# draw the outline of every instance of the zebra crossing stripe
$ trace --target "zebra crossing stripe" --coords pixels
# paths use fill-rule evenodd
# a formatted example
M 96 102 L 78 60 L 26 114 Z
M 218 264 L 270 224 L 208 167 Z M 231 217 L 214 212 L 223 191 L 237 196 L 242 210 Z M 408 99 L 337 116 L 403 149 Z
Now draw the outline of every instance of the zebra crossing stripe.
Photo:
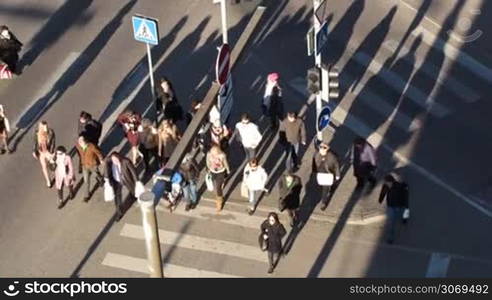
M 429 113 L 438 117 L 444 117 L 450 114 L 450 110 L 441 104 L 435 102 L 430 96 L 425 94 L 419 89 L 409 84 L 392 71 L 388 70 L 381 64 L 365 53 L 360 52 L 353 55 L 353 58 L 360 64 L 367 67 L 373 74 L 378 74 L 378 78 L 387 83 L 389 87 L 393 88 L 397 92 L 405 91 L 405 95 L 415 103 L 423 108 L 430 110 Z M 359 81 L 360 82 L 355 92 L 357 93 L 366 86 L 367 79 Z
M 245 209 L 245 213 L 242 213 L 224 210 L 219 213 L 216 212 L 215 208 L 210 207 L 202 205 L 196 209 L 187 212 L 181 209 L 176 209 L 172 214 L 194 218 L 202 220 L 215 221 L 231 225 L 234 225 L 254 229 L 259 231 L 261 223 L 267 218 L 253 215 L 251 216 L 247 215 Z M 169 211 L 165 208 L 160 205 L 156 206 L 157 211 L 165 212 L 169 213 Z
M 489 83 L 492 83 L 492 70 L 486 66 L 482 64 L 466 53 L 460 49 L 457 49 L 449 43 L 446 42 L 427 30 L 423 26 L 419 26 L 411 33 L 416 37 L 422 34 L 423 42 L 443 52 L 446 57 L 452 61 L 455 61 L 459 64 L 473 73 L 477 76 L 485 80 Z
M 232 242 L 209 238 L 206 238 L 195 235 L 180 233 L 159 229 L 159 236 L 161 244 L 172 245 L 177 247 L 215 253 L 213 254 L 223 255 L 264 262 L 268 262 L 266 255 L 257 247 Z M 122 229 L 120 235 L 126 237 L 143 240 L 145 239 L 142 225 L 125 224 Z
M 480 98 L 480 95 L 478 94 L 472 89 L 463 84 L 448 73 L 442 72 L 440 68 L 436 67 L 434 64 L 426 63 L 421 63 L 414 66 L 421 71 L 426 75 L 435 79 L 439 88 L 444 88 L 453 92 L 457 97 L 461 98 L 464 102 L 468 103 L 472 103 L 476 101 Z M 383 43 L 383 47 L 392 52 L 394 52 L 397 48 L 398 42 L 394 40 L 389 40 Z M 399 55 L 398 59 L 402 58 L 408 60 L 408 56 L 405 55 L 410 51 L 407 47 L 403 46 L 400 51 L 401 55 Z M 436 78 L 437 73 L 438 77 Z
M 426 275 L 427 278 L 442 278 L 446 277 L 446 276 L 450 261 L 450 256 L 446 254 L 438 253 L 433 253 L 431 256 L 428 267 Z
M 115 268 L 146 274 L 149 273 L 148 265 L 146 259 L 108 252 L 103 259 L 102 265 Z M 238 278 L 241 276 L 238 276 L 210 271 L 170 264 L 164 264 L 163 268 L 165 277 L 176 278 Z

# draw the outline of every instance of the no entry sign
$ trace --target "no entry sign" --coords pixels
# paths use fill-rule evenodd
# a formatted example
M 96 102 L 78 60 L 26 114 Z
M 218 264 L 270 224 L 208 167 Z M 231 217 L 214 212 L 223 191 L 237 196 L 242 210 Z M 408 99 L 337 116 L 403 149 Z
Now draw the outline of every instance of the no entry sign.
M 229 75 L 230 49 L 229 45 L 228 44 L 224 44 L 220 47 L 216 63 L 216 75 L 218 83 L 222 85 L 223 84 L 227 81 Z

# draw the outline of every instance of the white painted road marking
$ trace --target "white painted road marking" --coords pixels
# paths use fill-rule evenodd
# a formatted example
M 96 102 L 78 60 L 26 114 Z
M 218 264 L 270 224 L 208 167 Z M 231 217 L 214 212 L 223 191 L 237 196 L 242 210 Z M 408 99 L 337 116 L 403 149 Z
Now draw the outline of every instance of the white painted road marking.
M 180 233 L 159 229 L 159 237 L 162 244 L 177 246 L 178 247 L 214 253 L 214 254 L 230 256 L 263 262 L 268 262 L 266 255 L 257 247 L 226 241 L 202 237 L 185 233 Z M 142 225 L 125 224 L 121 231 L 120 235 L 126 237 L 143 240 L 145 239 Z
M 195 218 L 203 220 L 215 221 L 232 225 L 251 228 L 259 231 L 261 223 L 267 218 L 254 215 L 250 216 L 245 213 L 242 213 L 230 211 L 223 211 L 218 214 L 214 208 L 206 206 L 200 206 L 200 210 L 192 210 L 188 212 L 178 209 L 173 212 L 173 214 L 189 217 Z M 158 211 L 169 213 L 169 211 L 160 205 L 156 206 Z
M 419 89 L 411 85 L 410 85 L 395 73 L 385 68 L 384 69 L 382 64 L 378 62 L 368 55 L 359 51 L 352 56 L 359 64 L 367 67 L 373 74 L 377 74 L 380 79 L 387 83 L 389 87 L 393 88 L 396 92 L 401 93 L 405 90 L 405 96 L 421 107 L 426 109 L 430 109 L 430 114 L 440 117 L 444 117 L 450 114 L 450 110 L 444 106 L 434 101 L 430 95 L 426 95 Z M 359 83 L 356 90 L 354 92 L 358 94 L 365 86 L 367 82 L 367 79 L 362 79 Z M 414 68 L 413 72 L 415 72 Z
M 474 90 L 468 87 L 463 84 L 458 80 L 453 77 L 449 73 L 441 72 L 441 69 L 430 63 L 422 63 L 414 65 L 415 67 L 436 81 L 438 88 L 444 88 L 449 90 L 453 92 L 456 96 L 461 98 L 467 103 L 472 103 L 478 100 L 481 96 L 474 91 Z M 395 52 L 397 48 L 398 42 L 394 40 L 388 40 L 383 43 L 383 47 L 387 49 L 392 52 Z M 398 59 L 402 58 L 408 61 L 408 56 L 405 55 L 411 50 L 403 45 Z M 437 74 L 439 74 L 437 78 L 436 77 Z
M 428 267 L 426 275 L 427 278 L 445 278 L 446 276 L 450 261 L 450 256 L 446 254 L 438 253 L 433 253 L 431 256 Z
M 441 39 L 437 37 L 432 33 L 421 26 L 418 26 L 412 33 L 412 35 L 417 36 L 421 34 L 425 43 L 443 52 L 446 57 L 451 60 L 456 62 L 464 67 L 477 76 L 485 80 L 489 83 L 492 83 L 492 70 L 479 62 L 472 57 L 461 50 L 456 48 L 450 44 Z
M 149 274 L 148 264 L 146 259 L 108 252 L 103 259 L 102 265 L 146 274 Z M 238 276 L 193 268 L 190 268 L 172 264 L 164 264 L 163 269 L 165 277 L 178 278 L 238 278 Z

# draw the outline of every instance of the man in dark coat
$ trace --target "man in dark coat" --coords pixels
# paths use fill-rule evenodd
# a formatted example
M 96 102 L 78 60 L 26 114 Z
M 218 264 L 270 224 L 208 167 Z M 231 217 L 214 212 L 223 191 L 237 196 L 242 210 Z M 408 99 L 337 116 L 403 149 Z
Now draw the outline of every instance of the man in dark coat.
M 318 182 L 322 187 L 321 198 L 321 210 L 323 211 L 326 209 L 334 181 L 340 179 L 340 169 L 338 160 L 335 154 L 329 149 L 329 145 L 325 142 L 321 142 L 319 146 L 319 151 L 314 155 L 312 163 L 312 172 L 316 177 L 320 173 L 325 173 L 332 174 L 334 180 L 331 184 L 321 184 Z
M 286 209 L 287 209 L 290 220 L 290 226 L 293 227 L 297 221 L 298 217 L 297 213 L 300 205 L 300 195 L 302 188 L 302 183 L 300 177 L 290 172 L 281 177 L 278 183 L 279 197 L 279 209 L 281 212 Z
M 99 145 L 99 140 L 102 133 L 102 124 L 92 118 L 92 115 L 87 112 L 83 111 L 80 114 L 78 126 L 78 136 L 84 136 L 87 140 L 89 142 L 95 145 Z
M 104 176 L 105 180 L 110 183 L 114 190 L 115 198 L 114 200 L 116 208 L 116 220 L 119 221 L 123 215 L 122 198 L 122 189 L 124 185 L 129 192 L 131 197 L 135 197 L 135 188 L 138 178 L 136 170 L 133 164 L 128 158 L 124 157 L 117 152 L 112 152 L 105 160 Z
M 15 36 L 9 29 L 7 26 L 3 25 L 0 28 L 0 60 L 7 64 L 10 71 L 17 74 L 16 66 L 17 68 L 17 63 L 19 59 L 19 54 L 18 54 L 21 50 L 23 45 Z
M 285 119 L 280 123 L 279 132 L 280 142 L 285 146 L 286 156 L 286 171 L 292 171 L 297 169 L 299 161 L 299 150 L 300 144 L 306 145 L 306 132 L 305 125 L 303 120 L 297 116 L 297 113 L 290 111 Z
M 379 203 L 382 203 L 386 198 L 387 208 L 387 212 L 389 220 L 388 237 L 387 242 L 391 244 L 394 242 L 396 231 L 397 223 L 403 220 L 403 216 L 405 209 L 408 209 L 409 191 L 407 183 L 402 181 L 398 181 L 392 174 L 385 176 L 384 183 L 381 190 L 379 198 Z
M 354 141 L 352 150 L 351 155 L 351 162 L 353 163 L 354 175 L 357 180 L 357 188 L 361 188 L 365 185 L 366 181 L 370 182 L 372 189 L 376 184 L 376 180 L 374 175 L 376 167 L 376 153 L 374 147 L 361 137 L 357 137 Z

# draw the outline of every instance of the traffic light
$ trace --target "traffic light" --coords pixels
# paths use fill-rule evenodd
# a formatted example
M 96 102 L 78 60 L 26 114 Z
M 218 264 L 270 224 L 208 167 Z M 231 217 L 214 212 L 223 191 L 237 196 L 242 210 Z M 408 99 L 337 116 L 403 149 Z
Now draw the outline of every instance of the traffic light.
M 316 94 L 320 92 L 321 90 L 321 69 L 318 67 L 313 67 L 313 68 L 307 70 L 307 90 L 312 94 Z
M 322 97 L 325 101 L 336 100 L 339 96 L 339 72 L 337 68 L 332 65 L 327 66 L 323 64 L 322 69 L 322 84 L 323 88 L 322 93 Z
M 332 99 L 337 99 L 339 96 L 339 71 L 335 66 L 331 66 L 329 69 L 328 76 L 329 98 Z

